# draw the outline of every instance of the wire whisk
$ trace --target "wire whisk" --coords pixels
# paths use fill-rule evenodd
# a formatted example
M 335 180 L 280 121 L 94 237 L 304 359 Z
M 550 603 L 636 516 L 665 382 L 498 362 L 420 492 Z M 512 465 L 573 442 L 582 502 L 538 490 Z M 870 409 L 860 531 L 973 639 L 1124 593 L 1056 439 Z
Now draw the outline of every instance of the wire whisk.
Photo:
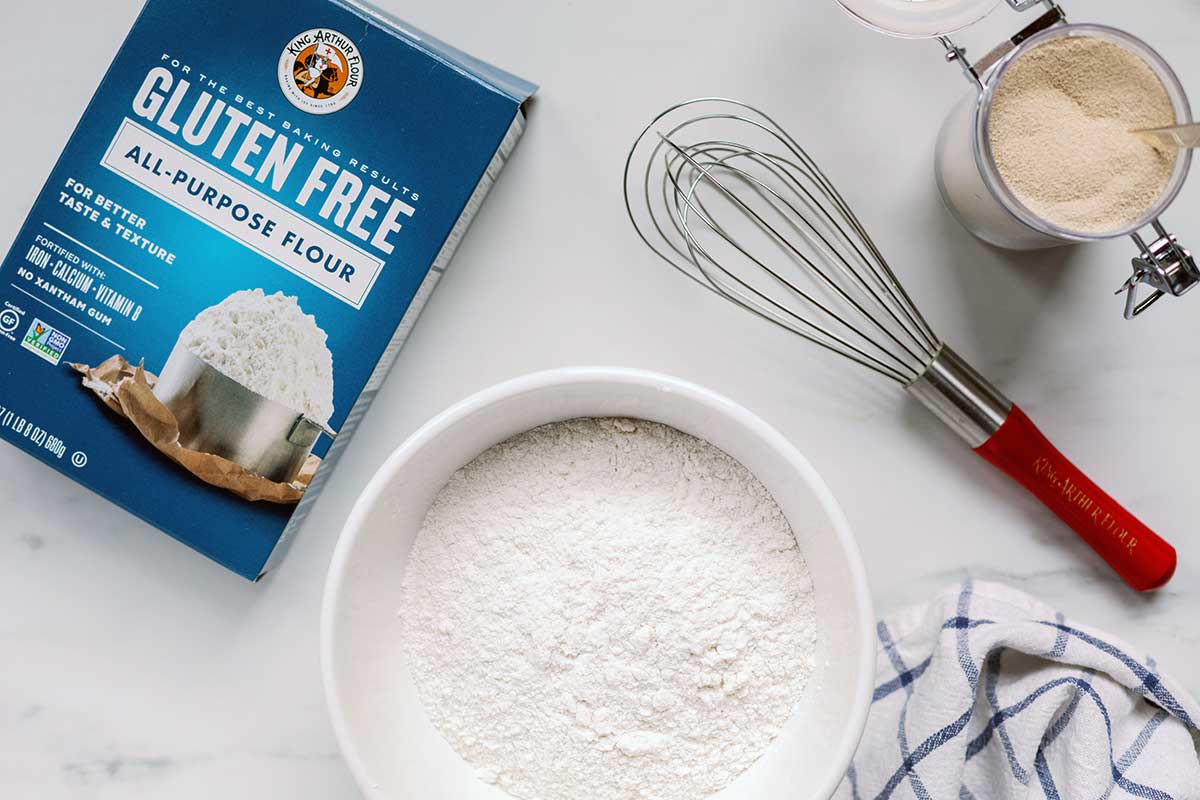
M 901 384 L 912 383 L 934 357 L 942 344 L 843 197 L 804 149 L 769 116 L 743 103 L 713 97 L 679 104 L 660 114 L 637 139 L 626 162 L 625 199 L 629 216 L 642 239 L 664 260 L 708 289 L 767 320 Z
M 1011 476 L 1065 521 L 1132 586 L 1141 591 L 1160 587 L 1170 579 L 1177 563 L 1174 549 L 1103 492 L 1051 445 L 1019 408 L 954 352 L 935 333 L 845 199 L 805 149 L 769 115 L 741 101 L 703 97 L 672 106 L 653 119 L 635 140 L 625 163 L 624 192 L 627 213 L 639 236 L 659 257 L 704 288 L 778 326 L 902 386 L 988 461 Z

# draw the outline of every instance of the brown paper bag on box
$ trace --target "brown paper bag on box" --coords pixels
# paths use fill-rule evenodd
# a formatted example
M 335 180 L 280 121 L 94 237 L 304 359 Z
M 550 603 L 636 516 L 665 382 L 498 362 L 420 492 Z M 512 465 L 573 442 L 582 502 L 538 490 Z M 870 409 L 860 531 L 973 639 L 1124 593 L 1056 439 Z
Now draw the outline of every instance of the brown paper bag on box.
M 249 471 L 237 464 L 219 456 L 185 449 L 178 443 L 179 427 L 174 415 L 152 392 L 156 376 L 145 371 L 141 365 L 133 367 L 121 355 L 115 355 L 95 367 L 79 364 L 69 365 L 83 376 L 82 385 L 92 392 L 113 412 L 129 420 L 149 443 L 166 456 L 206 483 L 225 489 L 248 501 L 264 501 L 287 505 L 299 502 L 321 462 L 317 455 L 309 457 L 296 480 L 291 483 L 276 483 Z

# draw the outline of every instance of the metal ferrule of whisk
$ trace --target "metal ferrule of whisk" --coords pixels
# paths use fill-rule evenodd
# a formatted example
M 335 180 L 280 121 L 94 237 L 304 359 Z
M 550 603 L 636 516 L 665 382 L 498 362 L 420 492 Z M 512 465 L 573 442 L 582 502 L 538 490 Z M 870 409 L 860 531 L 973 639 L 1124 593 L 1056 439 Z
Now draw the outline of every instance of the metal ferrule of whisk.
M 1012 411 L 1013 403 L 959 355 L 944 344 L 921 375 L 905 387 L 909 393 L 964 440 L 973 449 L 977 449 L 987 443 L 1002 427 Z

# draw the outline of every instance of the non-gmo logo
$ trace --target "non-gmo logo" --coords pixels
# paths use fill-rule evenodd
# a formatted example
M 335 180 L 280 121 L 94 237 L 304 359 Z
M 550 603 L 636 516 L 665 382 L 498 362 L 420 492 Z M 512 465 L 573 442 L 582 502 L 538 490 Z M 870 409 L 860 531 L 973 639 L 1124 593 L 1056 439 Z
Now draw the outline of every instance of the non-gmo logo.
M 283 93 L 294 106 L 308 113 L 321 115 L 334 113 L 349 104 L 360 90 L 363 78 L 363 60 L 357 47 L 348 37 L 334 30 L 316 28 L 297 35 L 288 44 L 281 56 L 278 66 L 278 78 Z
M 69 336 L 35 317 L 22 341 L 22 346 L 55 366 L 59 364 L 71 340 Z

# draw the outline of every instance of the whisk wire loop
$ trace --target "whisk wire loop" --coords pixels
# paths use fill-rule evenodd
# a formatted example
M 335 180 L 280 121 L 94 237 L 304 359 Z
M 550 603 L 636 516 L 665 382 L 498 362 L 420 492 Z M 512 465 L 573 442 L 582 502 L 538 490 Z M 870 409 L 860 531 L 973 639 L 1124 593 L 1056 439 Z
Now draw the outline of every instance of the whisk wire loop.
M 668 172 L 676 189 L 676 200 L 682 204 L 676 215 L 692 252 L 702 254 L 707 261 L 720 269 L 719 263 L 698 243 L 689 223 L 689 211 L 705 210 L 695 198 L 696 185 L 705 180 L 720 189 L 765 231 L 800 260 L 846 303 L 869 320 L 866 310 L 827 274 L 819 262 L 813 260 L 792 245 L 786 237 L 712 175 L 712 168 L 725 165 L 720 162 L 700 164 L 689 153 L 681 151 L 681 156 L 700 171 L 686 191 L 677 183 L 677 173 Z M 756 257 L 718 226 L 708 213 L 697 214 L 709 228 L 722 235 L 734 248 L 768 274 L 781 286 L 793 292 L 814 308 L 852 330 L 904 369 L 905 364 L 886 349 L 874 343 L 856 326 L 829 306 Z M 731 278 L 754 293 L 772 306 L 810 328 L 816 326 L 756 288 L 749 285 L 735 274 L 729 274 Z M 767 194 L 803 219 L 803 215 L 777 192 L 754 176 L 738 172 L 739 176 L 754 184 L 759 194 Z M 893 369 L 844 339 L 829 332 L 822 332 L 858 355 L 889 372 Z M 879 329 L 915 359 L 921 358 L 885 328 Z M 828 247 L 829 243 L 814 227 L 811 232 L 799 231 L 803 236 L 810 239 L 813 234 Z M 705 275 L 720 290 L 720 285 L 709 271 L 699 264 Z
M 734 201 L 781 245 L 797 257 L 832 290 L 864 317 L 871 319 L 865 308 L 828 274 L 821 264 L 830 265 L 842 273 L 843 278 L 850 281 L 866 292 L 875 307 L 888 315 L 901 327 L 906 324 L 879 294 L 876 288 L 861 274 L 855 271 L 842 253 L 818 227 L 782 195 L 753 175 L 734 170 L 736 175 L 754 184 L 759 196 L 770 195 L 776 210 L 781 211 L 776 201 L 797 216 L 804 227 L 793 225 L 794 229 L 814 247 L 822 258 L 815 261 L 810 259 L 752 208 L 727 189 L 723 183 L 711 177 L 714 166 L 726 167 L 733 157 L 750 157 L 776 175 L 794 181 L 784 170 L 777 170 L 771 164 L 791 164 L 775 157 L 748 149 L 719 159 L 714 163 L 700 164 L 684 154 L 700 171 L 689 190 L 689 196 L 694 195 L 696 187 L 702 179 L 708 179 Z M 797 187 L 807 201 L 805 205 L 812 211 L 822 216 L 832 234 L 842 239 L 843 246 L 850 248 L 858 263 L 870 270 L 872 266 L 858 247 L 835 222 L 806 187 L 796 181 Z M 916 360 L 922 358 L 888 328 L 877 324 L 877 329 Z M 759 264 L 783 285 L 802 295 L 806 294 L 794 284 L 765 265 Z M 821 310 L 848 326 L 854 327 L 841 316 L 821 306 Z
M 781 327 L 905 386 L 917 378 L 941 348 L 940 341 L 844 198 L 807 152 L 770 117 L 746 103 L 720 98 L 700 98 L 668 108 L 644 129 L 626 158 L 624 191 L 627 212 L 639 236 L 659 257 L 703 287 Z M 677 113 L 703 105 L 709 108 L 676 121 Z M 763 146 L 747 143 L 754 138 L 765 141 Z

